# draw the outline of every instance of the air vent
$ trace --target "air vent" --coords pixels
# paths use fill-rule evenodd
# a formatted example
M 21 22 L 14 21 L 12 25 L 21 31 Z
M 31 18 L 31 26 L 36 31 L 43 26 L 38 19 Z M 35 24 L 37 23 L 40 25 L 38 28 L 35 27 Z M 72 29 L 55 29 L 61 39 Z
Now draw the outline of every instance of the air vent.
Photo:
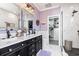
M 50 3 L 49 3 L 45 4 L 45 6 L 46 8 L 51 7 L 52 7 L 52 4 Z

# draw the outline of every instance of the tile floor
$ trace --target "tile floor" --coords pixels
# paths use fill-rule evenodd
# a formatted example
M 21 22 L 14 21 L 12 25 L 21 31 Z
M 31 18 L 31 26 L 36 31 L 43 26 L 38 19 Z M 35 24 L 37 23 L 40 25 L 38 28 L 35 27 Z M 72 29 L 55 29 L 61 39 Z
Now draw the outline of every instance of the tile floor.
M 45 50 L 51 52 L 51 56 L 63 56 L 61 55 L 65 56 L 69 56 L 67 55 L 69 54 L 65 53 L 64 48 L 62 53 L 61 50 L 60 46 L 56 45 L 49 44 L 48 33 L 47 31 L 43 31 L 41 32 L 43 36 L 43 50 Z
M 55 45 L 50 45 L 48 46 L 43 50 L 45 50 L 51 52 L 51 56 L 61 56 L 61 51 L 59 46 Z
M 58 43 L 58 40 L 49 40 L 49 44 L 56 45 L 58 45 L 59 41 Z
M 44 49 L 42 49 L 50 52 L 51 52 L 51 56 L 68 56 L 68 55 L 63 49 L 63 52 L 61 52 L 61 50 L 59 46 L 57 45 L 50 45 L 48 46 Z

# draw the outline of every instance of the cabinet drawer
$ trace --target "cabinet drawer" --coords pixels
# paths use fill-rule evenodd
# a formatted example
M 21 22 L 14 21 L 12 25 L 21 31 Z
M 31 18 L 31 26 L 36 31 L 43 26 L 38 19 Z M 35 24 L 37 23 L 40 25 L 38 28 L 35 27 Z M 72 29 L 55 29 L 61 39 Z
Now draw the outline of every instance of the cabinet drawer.
M 27 46 L 21 46 L 17 47 L 16 49 L 14 49 L 10 52 L 6 54 L 5 52 L 3 55 L 8 56 L 18 56 L 18 55 L 22 56 L 26 56 L 27 54 Z
M 36 36 L 36 41 L 42 40 L 42 36 L 38 36 L 37 38 Z
M 36 49 L 35 48 L 35 44 L 31 44 L 33 45 L 28 46 L 28 50 Z
M 35 42 L 35 38 L 34 38 L 27 40 L 28 44 L 31 44 Z
M 35 56 L 35 44 L 32 44 L 28 46 L 28 55 L 31 56 L 32 56 L 33 52 Z
M 0 49 L 0 55 L 7 55 L 15 50 L 17 50 L 19 47 L 22 47 L 26 45 L 26 42 L 22 42 L 15 44 L 4 48 Z M 20 49 L 21 49 L 22 48 L 20 48 Z
M 0 55 L 5 54 L 12 51 L 19 46 L 21 46 L 21 44 L 19 43 L 17 44 L 15 44 L 4 48 L 0 49 L 0 53 L 2 53 Z

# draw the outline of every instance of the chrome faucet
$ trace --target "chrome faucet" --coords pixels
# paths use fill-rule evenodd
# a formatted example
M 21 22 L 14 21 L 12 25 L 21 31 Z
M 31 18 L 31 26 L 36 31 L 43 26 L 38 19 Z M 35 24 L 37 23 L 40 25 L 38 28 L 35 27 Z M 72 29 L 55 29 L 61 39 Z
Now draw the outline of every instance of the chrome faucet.
M 7 38 L 10 38 L 11 34 L 10 35 L 10 30 L 6 29 L 7 34 Z

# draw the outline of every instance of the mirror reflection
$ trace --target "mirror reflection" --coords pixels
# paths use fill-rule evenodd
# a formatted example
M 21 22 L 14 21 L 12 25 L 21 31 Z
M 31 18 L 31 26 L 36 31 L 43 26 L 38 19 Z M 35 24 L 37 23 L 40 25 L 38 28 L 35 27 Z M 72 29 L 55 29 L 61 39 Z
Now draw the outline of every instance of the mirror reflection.
M 17 15 L 6 10 L 0 8 L 0 38 L 3 39 L 14 37 L 16 36 L 16 32 L 18 28 L 18 16 Z

